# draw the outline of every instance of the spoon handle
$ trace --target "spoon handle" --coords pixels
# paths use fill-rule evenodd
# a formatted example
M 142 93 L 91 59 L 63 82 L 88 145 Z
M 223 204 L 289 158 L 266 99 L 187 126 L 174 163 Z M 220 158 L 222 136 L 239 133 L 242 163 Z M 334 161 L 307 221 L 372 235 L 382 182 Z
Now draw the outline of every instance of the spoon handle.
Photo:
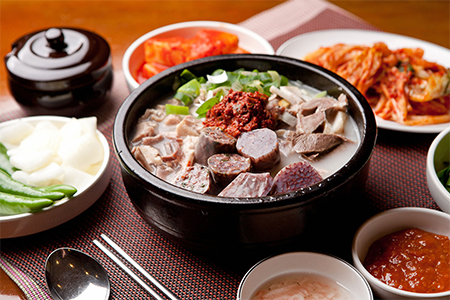
M 175 296 L 168 290 L 156 279 L 145 270 L 122 249 L 114 242 L 107 236 L 105 234 L 101 234 L 101 237 L 115 250 L 121 255 L 143 275 L 150 281 L 168 297 L 169 299 L 173 300 L 177 300 L 179 299 Z
M 108 256 L 117 264 L 129 275 L 145 289 L 156 299 L 159 300 L 165 300 L 157 294 L 153 289 L 144 282 L 135 274 L 124 264 L 120 261 L 120 259 L 111 252 L 102 244 L 97 240 L 93 240 L 94 244 L 96 245 Z

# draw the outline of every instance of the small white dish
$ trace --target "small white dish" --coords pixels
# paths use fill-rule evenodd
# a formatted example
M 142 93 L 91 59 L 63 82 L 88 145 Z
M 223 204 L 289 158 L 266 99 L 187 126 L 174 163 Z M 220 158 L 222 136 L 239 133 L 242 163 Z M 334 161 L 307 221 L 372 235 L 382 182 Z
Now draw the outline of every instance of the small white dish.
M 280 275 L 292 273 L 302 273 L 316 275 L 326 277 L 332 281 L 336 282 L 352 295 L 352 299 L 363 300 L 372 300 L 373 296 L 369 284 L 365 279 L 352 265 L 341 259 L 336 257 L 324 254 L 312 252 L 291 252 L 267 258 L 254 265 L 245 275 L 241 281 L 238 289 L 237 300 L 248 300 L 263 284 Z
M 438 63 L 449 68 L 450 66 L 450 50 L 435 44 L 421 40 L 401 35 L 384 32 L 367 30 L 351 29 L 332 29 L 330 30 L 323 30 L 306 33 L 295 37 L 285 42 L 277 49 L 276 54 L 278 55 L 290 57 L 298 59 L 303 59 L 307 54 L 316 50 L 322 47 L 331 46 L 338 43 L 365 45 L 371 45 L 377 42 L 384 42 L 390 49 L 409 48 L 422 48 L 424 51 L 424 59 Z M 403 132 L 422 133 L 439 133 L 450 125 L 450 123 L 438 124 L 419 126 L 409 126 L 386 120 L 376 117 L 378 127 L 384 129 Z
M 58 201 L 51 206 L 45 208 L 41 211 L 34 213 L 26 213 L 15 215 L 0 216 L 0 238 L 11 238 L 25 236 L 41 232 L 55 227 L 72 219 L 82 213 L 98 200 L 108 186 L 111 177 L 112 167 L 110 160 L 110 151 L 107 139 L 101 132 L 97 130 L 98 137 L 103 147 L 104 153 L 102 163 L 97 173 L 90 184 L 83 190 L 78 190 L 72 198 Z M 68 122 L 71 118 L 55 116 L 36 116 L 32 117 L 21 118 L 33 125 L 40 121 L 46 120 L 60 126 Z M 20 119 L 0 123 L 0 128 L 19 121 Z
M 382 299 L 423 300 L 440 300 L 449 299 L 450 295 L 450 291 L 438 293 L 417 293 L 401 290 L 390 286 L 380 281 L 367 271 L 363 265 L 364 260 L 368 252 L 370 246 L 377 240 L 384 236 L 404 229 L 415 228 L 441 235 L 450 236 L 450 215 L 433 209 L 414 207 L 407 207 L 403 208 L 397 208 L 385 211 L 378 214 L 367 220 L 357 231 L 354 237 L 352 247 L 352 253 L 353 265 L 360 271 L 370 284 L 375 295 Z
M 223 22 L 211 21 L 192 21 L 173 24 L 162 27 L 149 32 L 140 37 L 129 46 L 126 51 L 122 60 L 122 69 L 130 92 L 137 88 L 139 84 L 133 76 L 144 62 L 144 42 L 148 39 L 156 37 L 177 37 L 179 36 L 187 38 L 193 37 L 200 29 L 211 29 L 234 34 L 239 38 L 239 47 L 251 53 L 258 54 L 275 54 L 274 49 L 268 41 L 254 32 L 246 28 L 233 24 Z
M 450 193 L 438 179 L 437 172 L 445 168 L 445 163 L 450 163 L 450 126 L 440 133 L 433 141 L 428 151 L 426 165 L 426 171 L 427 183 L 430 193 L 437 204 L 444 212 L 450 213 Z

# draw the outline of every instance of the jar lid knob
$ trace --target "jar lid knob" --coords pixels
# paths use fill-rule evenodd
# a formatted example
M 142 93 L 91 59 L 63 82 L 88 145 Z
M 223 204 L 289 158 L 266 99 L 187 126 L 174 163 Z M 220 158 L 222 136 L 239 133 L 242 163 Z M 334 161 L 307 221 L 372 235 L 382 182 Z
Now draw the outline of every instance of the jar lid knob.
M 67 45 L 64 41 L 64 35 L 61 29 L 57 28 L 51 28 L 45 31 L 45 37 L 48 43 L 48 46 L 53 49 L 57 51 L 59 51 L 67 47 Z

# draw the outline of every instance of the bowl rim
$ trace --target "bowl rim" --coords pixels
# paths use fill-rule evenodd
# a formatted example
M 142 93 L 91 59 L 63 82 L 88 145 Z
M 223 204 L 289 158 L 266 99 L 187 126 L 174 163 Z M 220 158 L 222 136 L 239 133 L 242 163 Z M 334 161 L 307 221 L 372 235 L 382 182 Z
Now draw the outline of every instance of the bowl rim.
M 377 135 L 377 129 L 374 115 L 368 103 L 360 92 L 343 78 L 319 66 L 303 61 L 294 58 L 261 54 L 228 54 L 203 58 L 178 65 L 168 69 L 150 78 L 133 91 L 129 95 L 122 103 L 115 117 L 113 132 L 113 143 L 115 152 L 122 167 L 128 170 L 134 170 L 130 174 L 137 179 L 141 178 L 147 186 L 167 192 L 174 188 L 176 189 L 177 202 L 182 201 L 193 204 L 205 201 L 218 205 L 241 205 L 254 207 L 260 205 L 264 207 L 271 207 L 278 206 L 282 209 L 287 209 L 286 204 L 298 205 L 299 201 L 296 197 L 306 195 L 310 197 L 301 202 L 302 205 L 312 201 L 322 194 L 321 187 L 331 185 L 331 192 L 353 178 L 369 161 L 373 153 Z M 263 61 L 293 65 L 304 68 L 323 76 L 342 88 L 342 91 L 355 95 L 355 104 L 361 112 L 364 125 L 362 131 L 360 144 L 352 158 L 332 175 L 315 185 L 285 194 L 254 198 L 230 198 L 196 193 L 176 186 L 157 177 L 149 172 L 135 160 L 130 151 L 126 138 L 125 122 L 136 98 L 145 90 L 168 76 L 175 76 L 185 69 L 199 65 L 213 63 L 222 63 L 230 60 L 242 60 Z M 126 149 L 121 149 L 124 144 Z
M 258 41 L 264 47 L 268 54 L 274 55 L 275 51 L 271 44 L 265 39 L 260 35 L 253 31 L 242 26 L 230 23 L 218 21 L 206 21 L 201 20 L 197 21 L 191 21 L 176 23 L 157 28 L 141 36 L 132 43 L 126 50 L 122 59 L 122 69 L 125 77 L 128 83 L 135 89 L 139 86 L 139 83 L 135 80 L 130 71 L 129 64 L 130 59 L 135 50 L 143 43 L 149 38 L 163 33 L 169 31 L 183 28 L 198 27 L 220 27 L 232 29 L 243 33 L 250 36 Z
M 437 293 L 420 293 L 402 290 L 389 286 L 375 277 L 367 271 L 359 257 L 357 249 L 357 243 L 363 230 L 372 224 L 373 222 L 393 214 L 414 212 L 431 216 L 439 216 L 450 220 L 450 216 L 444 212 L 428 208 L 416 207 L 398 207 L 381 212 L 369 218 L 357 229 L 352 242 L 351 251 L 353 264 L 363 275 L 371 285 L 375 285 L 376 287 L 393 294 L 411 299 L 417 299 L 424 298 L 428 299 L 433 298 L 438 298 L 450 295 L 450 290 Z
M 426 161 L 426 166 L 428 177 L 440 195 L 444 196 L 450 202 L 450 192 L 445 189 L 444 185 L 440 181 L 437 175 L 437 171 L 435 167 L 434 161 L 435 153 L 437 148 L 445 137 L 448 135 L 450 139 L 450 125 L 449 127 L 440 132 L 435 138 L 431 144 L 428 151 Z
M 86 186 L 84 190 L 78 191 L 76 193 L 72 198 L 65 198 L 56 202 L 52 205 L 44 208 L 40 211 L 32 213 L 26 213 L 11 215 L 0 215 L 0 226 L 2 222 L 7 222 L 19 219 L 31 217 L 38 214 L 46 214 L 50 211 L 57 207 L 62 206 L 75 198 L 86 194 L 90 187 L 94 185 L 99 182 L 103 174 L 104 174 L 110 163 L 110 150 L 108 142 L 105 136 L 97 129 L 96 132 L 99 139 L 101 143 L 104 148 L 104 157 L 102 163 L 100 167 L 89 186 Z M 18 122 L 21 120 L 36 122 L 43 120 L 47 120 L 66 123 L 73 118 L 68 117 L 49 115 L 43 115 L 41 116 L 33 116 L 20 118 L 11 120 L 1 123 L 1 126 L 7 126 L 7 124 L 11 124 L 14 122 Z
M 297 257 L 299 255 L 307 257 L 313 256 L 331 259 L 336 261 L 340 263 L 345 267 L 352 271 L 361 279 L 369 293 L 370 299 L 373 300 L 373 293 L 370 285 L 368 281 L 358 269 L 350 263 L 343 259 L 335 255 L 323 252 L 305 251 L 294 251 L 292 252 L 283 253 L 279 254 L 275 254 L 262 259 L 253 265 L 245 274 L 242 278 L 239 284 L 237 294 L 237 299 L 241 299 L 242 293 L 243 288 L 246 281 L 254 270 L 262 264 L 277 258 L 293 256 Z M 328 275 L 318 272 L 314 274 L 320 274 L 324 276 Z M 260 283 L 263 284 L 263 282 Z

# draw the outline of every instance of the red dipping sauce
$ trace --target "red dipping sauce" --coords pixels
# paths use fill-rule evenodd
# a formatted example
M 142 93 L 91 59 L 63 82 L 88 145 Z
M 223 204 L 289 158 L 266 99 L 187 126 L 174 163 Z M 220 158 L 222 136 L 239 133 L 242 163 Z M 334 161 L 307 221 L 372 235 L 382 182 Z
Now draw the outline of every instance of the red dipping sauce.
M 407 291 L 421 293 L 434 293 L 450 291 L 450 244 L 449 237 L 428 232 L 416 228 L 412 228 L 393 233 L 383 237 L 372 244 L 364 261 L 364 266 L 373 276 L 392 287 Z

